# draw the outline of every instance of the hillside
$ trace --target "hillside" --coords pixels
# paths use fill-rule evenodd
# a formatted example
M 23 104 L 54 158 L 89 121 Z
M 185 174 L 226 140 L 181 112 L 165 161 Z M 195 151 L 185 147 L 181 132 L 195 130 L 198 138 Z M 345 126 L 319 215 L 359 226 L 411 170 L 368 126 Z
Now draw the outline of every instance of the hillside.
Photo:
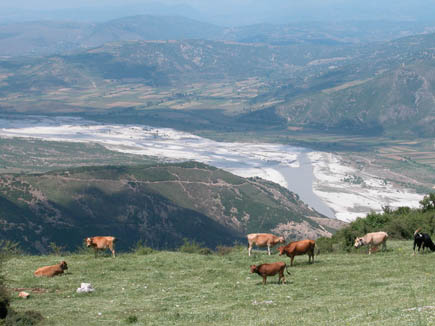
M 125 121 L 137 120 L 137 116 L 146 116 L 145 120 L 156 125 L 166 125 L 168 120 L 179 121 L 179 116 L 185 116 L 190 130 L 204 128 L 221 130 L 221 120 L 230 129 L 295 128 L 337 133 L 408 137 L 434 137 L 433 123 L 435 94 L 433 87 L 435 33 L 402 38 L 392 41 L 361 46 L 329 46 L 305 43 L 281 46 L 262 43 L 241 43 L 226 41 L 187 40 L 151 41 L 127 41 L 108 43 L 98 47 L 67 54 L 36 58 L 17 58 L 0 60 L 0 106 L 3 111 L 46 114 L 78 113 L 90 116 L 94 114 L 107 121 L 121 115 Z
M 14 256 L 2 265 L 7 287 L 11 289 L 12 308 L 17 311 L 37 311 L 43 315 L 45 324 L 70 326 L 95 324 L 114 325 L 259 325 L 339 325 L 386 326 L 433 325 L 433 285 L 435 278 L 433 271 L 434 254 L 420 254 L 412 257 L 412 241 L 388 241 L 388 252 L 378 252 L 368 256 L 363 249 L 354 253 L 324 254 L 316 255 L 314 264 L 307 264 L 307 256 L 296 256 L 294 267 L 288 268 L 291 275 L 285 274 L 287 282 L 284 286 L 277 284 L 278 276 L 268 277 L 266 286 L 262 285 L 260 276 L 249 272 L 249 265 L 281 261 L 289 263 L 289 258 L 257 252 L 249 258 L 246 248 L 236 248 L 225 255 L 204 255 L 162 251 L 144 255 L 131 253 L 118 255 L 115 259 L 107 256 L 95 259 L 91 253 L 62 256 Z M 33 277 L 32 273 L 36 268 L 57 263 L 63 259 L 67 261 L 69 269 L 65 275 L 48 279 Z M 86 294 L 77 294 L 76 290 L 82 282 L 91 283 L 96 291 Z M 18 289 L 23 289 L 31 294 L 30 299 L 24 300 L 17 297 Z
M 155 248 L 171 248 L 179 246 L 185 238 L 193 239 L 212 248 L 220 244 L 231 244 L 235 241 L 244 242 L 245 233 L 271 231 L 282 234 L 291 239 L 306 237 L 314 238 L 329 235 L 344 224 L 325 218 L 302 203 L 296 195 L 273 183 L 259 179 L 245 179 L 206 165 L 193 163 L 153 165 L 130 167 L 87 167 L 32 175 L 0 175 L 0 214 L 2 222 L 1 238 L 20 242 L 23 248 L 30 251 L 45 252 L 50 242 L 54 242 L 71 250 L 82 244 L 83 238 L 92 235 L 110 234 L 120 238 L 118 246 L 121 250 L 128 249 L 140 240 Z

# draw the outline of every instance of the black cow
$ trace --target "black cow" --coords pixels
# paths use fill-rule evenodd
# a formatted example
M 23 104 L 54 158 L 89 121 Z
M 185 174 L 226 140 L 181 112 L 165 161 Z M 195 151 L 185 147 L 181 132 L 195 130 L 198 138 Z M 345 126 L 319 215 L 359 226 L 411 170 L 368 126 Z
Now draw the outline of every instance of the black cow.
M 414 243 L 413 247 L 414 253 L 415 255 L 415 249 L 416 245 L 418 248 L 418 252 L 420 252 L 421 246 L 423 246 L 423 252 L 426 247 L 428 247 L 431 251 L 435 251 L 435 245 L 428 234 L 420 232 L 420 229 L 417 229 L 414 233 Z

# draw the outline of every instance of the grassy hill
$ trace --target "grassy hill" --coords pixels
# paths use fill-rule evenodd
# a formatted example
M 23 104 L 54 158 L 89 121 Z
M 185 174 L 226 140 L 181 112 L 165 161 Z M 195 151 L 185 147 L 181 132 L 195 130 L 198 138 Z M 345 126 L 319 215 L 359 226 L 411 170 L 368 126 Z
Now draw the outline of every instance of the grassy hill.
M 300 201 L 297 195 L 278 185 L 258 178 L 245 179 L 200 163 L 189 162 L 177 164 L 165 164 L 134 166 L 84 167 L 40 174 L 20 175 L 0 175 L 0 217 L 2 221 L 1 234 L 3 239 L 19 241 L 24 249 L 34 252 L 46 252 L 51 241 L 70 250 L 80 245 L 86 236 L 110 234 L 120 238 L 118 246 L 121 250 L 126 250 L 141 241 L 154 248 L 173 248 L 179 246 L 185 238 L 192 239 L 212 248 L 221 244 L 231 244 L 235 241 L 243 241 L 246 233 L 271 231 L 282 234 L 289 238 L 314 237 L 329 235 L 344 224 L 335 223 L 316 212 Z
M 63 256 L 19 256 L 8 260 L 3 267 L 6 284 L 11 291 L 13 309 L 17 311 L 35 310 L 42 314 L 46 325 L 96 325 L 102 323 L 106 325 L 278 325 L 344 325 L 348 324 L 369 325 L 432 325 L 434 321 L 433 286 L 435 279 L 433 271 L 433 254 L 420 254 L 412 257 L 412 243 L 408 241 L 389 241 L 387 252 L 378 252 L 369 256 L 363 252 L 316 255 L 314 264 L 308 265 L 306 256 L 295 257 L 295 266 L 289 269 L 292 275 L 286 275 L 288 284 L 277 285 L 277 276 L 268 278 L 268 284 L 264 287 L 258 275 L 249 273 L 249 265 L 268 262 L 283 261 L 289 264 L 289 258 L 257 252 L 249 258 L 246 248 L 237 248 L 223 256 L 217 255 L 203 255 L 164 251 L 143 255 L 131 253 L 119 255 L 115 260 L 108 256 L 95 259 L 92 253 Z M 66 275 L 48 279 L 34 278 L 33 271 L 38 267 L 57 263 L 63 259 L 67 261 L 69 268 Z M 88 294 L 76 294 L 81 282 L 90 282 L 95 288 L 95 292 Z M 32 295 L 26 301 L 17 297 L 18 289 L 24 289 Z

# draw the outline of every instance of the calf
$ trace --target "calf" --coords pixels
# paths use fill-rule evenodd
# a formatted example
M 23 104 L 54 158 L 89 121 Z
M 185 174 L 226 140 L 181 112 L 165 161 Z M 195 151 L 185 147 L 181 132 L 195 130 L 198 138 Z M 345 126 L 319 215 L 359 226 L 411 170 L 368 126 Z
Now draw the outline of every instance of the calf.
M 112 253 L 112 257 L 115 257 L 115 253 L 114 244 L 116 242 L 116 238 L 112 236 L 97 236 L 95 237 L 89 237 L 86 239 L 86 243 L 87 247 L 93 247 L 95 252 L 95 257 L 97 257 L 97 254 L 98 250 L 102 250 L 109 249 Z
M 252 247 L 255 243 L 258 247 L 266 247 L 267 245 L 268 250 L 268 254 L 271 255 L 270 248 L 274 246 L 279 243 L 283 243 L 285 242 L 284 237 L 280 236 L 279 237 L 272 234 L 264 233 L 253 233 L 247 235 L 248 243 L 248 254 L 250 257 L 251 253 Z
M 431 251 L 435 251 L 435 245 L 428 234 L 419 232 L 421 231 L 418 228 L 414 233 L 414 246 L 413 244 L 414 256 L 415 254 L 415 249 L 416 245 L 418 248 L 418 252 L 420 252 L 421 246 L 423 246 L 423 252 L 426 247 L 428 247 Z
M 306 239 L 308 240 L 304 240 L 292 242 L 285 246 L 282 246 L 278 248 L 279 254 L 280 256 L 285 253 L 291 260 L 291 266 L 293 266 L 294 257 L 298 255 L 301 255 L 308 254 L 309 259 L 308 262 L 313 264 L 314 260 L 314 256 L 315 242 L 314 240 L 310 240 Z
M 251 273 L 256 273 L 261 276 L 263 277 L 263 285 L 265 285 L 266 284 L 267 276 L 273 276 L 279 273 L 279 278 L 278 283 L 280 283 L 282 278 L 284 284 L 285 282 L 284 269 L 286 269 L 287 274 L 290 275 L 290 273 L 288 272 L 286 264 L 283 262 L 276 262 L 274 263 L 267 263 L 259 265 L 251 265 L 250 268 Z
M 371 254 L 372 250 L 372 248 L 376 247 L 381 244 L 382 244 L 382 250 L 386 250 L 386 242 L 388 238 L 388 234 L 386 232 L 380 231 L 379 232 L 375 232 L 369 233 L 362 237 L 357 237 L 354 244 L 355 248 L 359 248 L 360 246 L 367 245 L 368 247 L 368 253 Z
M 34 275 L 38 277 L 42 276 L 51 277 L 62 274 L 65 272 L 63 271 L 68 269 L 67 263 L 64 260 L 60 263 L 55 265 L 42 267 L 38 268 L 34 273 Z

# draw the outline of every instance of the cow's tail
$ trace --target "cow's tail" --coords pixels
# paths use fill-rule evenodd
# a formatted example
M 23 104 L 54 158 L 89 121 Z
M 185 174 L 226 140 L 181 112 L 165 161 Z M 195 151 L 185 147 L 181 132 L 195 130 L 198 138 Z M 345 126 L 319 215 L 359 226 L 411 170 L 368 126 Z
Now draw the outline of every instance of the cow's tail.
M 418 228 L 414 233 L 414 238 L 417 234 L 418 233 L 419 233 L 421 229 L 422 228 Z

